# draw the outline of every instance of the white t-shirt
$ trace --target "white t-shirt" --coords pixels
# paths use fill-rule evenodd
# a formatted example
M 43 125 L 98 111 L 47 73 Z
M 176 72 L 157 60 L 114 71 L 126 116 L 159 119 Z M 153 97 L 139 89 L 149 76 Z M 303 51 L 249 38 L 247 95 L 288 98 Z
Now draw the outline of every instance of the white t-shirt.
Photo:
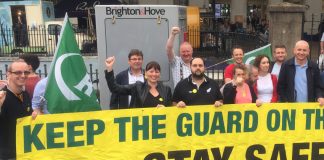
M 321 39 L 322 42 L 324 42 L 324 34 L 323 32 Z
M 277 79 L 279 79 L 279 75 L 281 67 L 282 66 L 276 63 L 273 65 L 273 68 L 271 74 L 273 74 L 277 76 Z
M 273 91 L 273 85 L 270 72 L 266 76 L 262 77 L 263 76 L 258 76 L 257 85 L 258 99 L 259 99 L 263 102 L 271 102 Z
M 145 75 L 141 74 L 137 76 L 132 75 L 129 70 L 128 72 L 129 84 L 133 84 L 137 82 L 135 81 L 139 81 L 144 82 L 144 76 Z M 129 96 L 128 99 L 128 104 L 130 104 L 131 98 L 131 96 Z

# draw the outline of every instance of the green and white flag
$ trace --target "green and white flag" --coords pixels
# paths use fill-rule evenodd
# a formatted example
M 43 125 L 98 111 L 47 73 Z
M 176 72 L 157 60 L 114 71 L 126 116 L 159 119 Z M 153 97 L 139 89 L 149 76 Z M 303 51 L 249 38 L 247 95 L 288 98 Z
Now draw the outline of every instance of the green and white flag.
M 47 101 L 47 108 L 50 113 L 63 113 L 74 112 L 91 111 L 102 110 L 99 104 L 88 73 L 83 59 L 81 55 L 76 41 L 75 36 L 71 23 L 70 23 L 67 15 L 66 14 L 57 47 L 55 53 L 55 55 L 52 62 L 45 93 L 45 97 Z
M 253 64 L 255 58 L 259 55 L 265 55 L 269 57 L 271 62 L 273 60 L 272 55 L 271 48 L 271 44 L 268 44 L 268 45 L 261 47 L 251 51 L 244 54 L 243 61 L 246 64 Z M 233 63 L 233 59 L 232 58 L 225 61 L 227 61 L 227 63 Z

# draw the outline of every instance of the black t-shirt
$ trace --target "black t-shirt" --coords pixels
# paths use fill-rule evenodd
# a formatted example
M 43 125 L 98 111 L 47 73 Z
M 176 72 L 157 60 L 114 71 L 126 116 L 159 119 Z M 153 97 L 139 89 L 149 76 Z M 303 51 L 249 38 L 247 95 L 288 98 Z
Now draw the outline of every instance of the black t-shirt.
M 16 95 L 6 88 L 4 88 L 4 91 L 6 91 L 6 97 L 3 104 L 1 108 L 0 119 L 0 159 L 16 158 L 16 120 L 19 118 L 31 115 L 33 111 L 31 106 L 31 102 L 29 96 L 27 92 L 23 92 L 22 94 L 23 98 L 23 103 Z
M 155 97 L 149 92 L 148 93 L 148 94 L 146 98 L 143 103 L 143 107 L 155 107 L 159 104 L 163 104 L 163 100 L 161 96 L 159 95 Z
M 219 86 L 218 86 L 217 82 L 207 77 L 205 77 L 205 81 L 198 87 L 194 83 L 193 85 L 192 80 L 190 75 L 189 77 L 179 82 L 175 88 L 172 101 L 177 103 L 180 101 L 184 101 L 186 105 L 212 105 L 216 102 L 214 101 L 222 100 L 223 98 L 220 92 Z

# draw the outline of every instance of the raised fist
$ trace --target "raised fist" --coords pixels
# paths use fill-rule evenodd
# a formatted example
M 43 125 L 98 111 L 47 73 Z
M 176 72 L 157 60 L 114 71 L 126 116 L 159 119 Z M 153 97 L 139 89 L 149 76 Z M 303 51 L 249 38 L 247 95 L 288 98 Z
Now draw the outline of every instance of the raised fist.
M 180 33 L 180 28 L 178 27 L 172 27 L 171 31 L 172 35 L 176 35 L 176 34 Z
M 236 83 L 239 84 L 243 83 L 244 79 L 241 77 L 237 77 L 236 79 Z
M 115 62 L 115 57 L 113 56 L 111 57 L 109 57 L 105 60 L 106 68 L 108 72 L 112 71 L 114 62 Z

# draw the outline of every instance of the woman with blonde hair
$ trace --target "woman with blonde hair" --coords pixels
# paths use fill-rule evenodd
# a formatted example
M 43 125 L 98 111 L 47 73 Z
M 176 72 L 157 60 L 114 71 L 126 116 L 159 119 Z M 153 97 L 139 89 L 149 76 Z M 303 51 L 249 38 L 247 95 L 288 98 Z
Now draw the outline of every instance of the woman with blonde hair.
M 233 70 L 233 81 L 225 85 L 223 93 L 224 100 L 224 104 L 237 104 L 252 103 L 256 103 L 257 106 L 261 106 L 261 104 L 257 98 L 252 87 L 248 84 L 246 83 L 247 73 L 247 68 L 243 65 L 236 65 Z

